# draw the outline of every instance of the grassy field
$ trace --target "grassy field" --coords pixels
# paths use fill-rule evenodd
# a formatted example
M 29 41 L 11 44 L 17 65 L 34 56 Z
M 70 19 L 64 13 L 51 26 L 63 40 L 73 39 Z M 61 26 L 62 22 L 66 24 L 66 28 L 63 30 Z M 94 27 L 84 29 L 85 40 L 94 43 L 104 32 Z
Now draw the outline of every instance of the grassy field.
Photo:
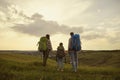
M 56 62 L 54 57 L 49 58 L 47 64 L 47 66 L 45 67 L 42 66 L 42 59 L 40 55 L 33 55 L 21 54 L 17 54 L 17 51 L 13 53 L 11 52 L 0 52 L 0 80 L 120 80 L 120 51 L 85 51 L 78 54 L 79 58 L 79 65 L 77 73 L 73 72 L 72 73 L 71 64 L 69 64 L 69 57 L 67 54 L 67 63 L 65 63 L 65 65 L 64 72 L 60 72 L 56 70 Z

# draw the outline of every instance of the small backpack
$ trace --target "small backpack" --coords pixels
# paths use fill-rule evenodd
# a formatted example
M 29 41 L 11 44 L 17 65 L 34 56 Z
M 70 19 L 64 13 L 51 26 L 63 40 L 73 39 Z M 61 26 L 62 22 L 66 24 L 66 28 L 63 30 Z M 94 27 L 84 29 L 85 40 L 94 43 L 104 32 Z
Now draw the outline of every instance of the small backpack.
M 72 36 L 72 50 L 79 51 L 81 50 L 81 47 L 80 36 L 79 34 L 76 34 Z
M 40 51 L 46 51 L 47 49 L 47 38 L 45 37 L 41 37 L 39 42 L 37 43 L 39 44 L 38 49 Z
M 57 55 L 55 55 L 59 58 L 61 58 L 65 56 L 64 49 L 62 46 L 59 46 L 57 49 Z

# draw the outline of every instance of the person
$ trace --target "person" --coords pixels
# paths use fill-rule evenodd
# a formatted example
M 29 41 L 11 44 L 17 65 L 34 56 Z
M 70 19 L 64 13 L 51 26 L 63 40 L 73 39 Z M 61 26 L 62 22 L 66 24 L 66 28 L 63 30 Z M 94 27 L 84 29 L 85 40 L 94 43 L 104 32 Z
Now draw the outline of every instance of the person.
M 75 72 L 77 72 L 78 63 L 78 59 L 77 52 L 76 50 L 72 48 L 72 43 L 74 42 L 72 42 L 74 34 L 72 31 L 70 34 L 71 37 L 69 38 L 68 45 L 68 52 L 70 57 L 70 61 L 72 65 L 74 73 Z
M 50 39 L 50 35 L 48 34 L 46 34 L 47 42 L 47 48 L 44 52 L 43 50 L 43 66 L 46 66 L 47 61 L 49 54 L 49 53 L 52 49 L 51 40 Z
M 38 51 L 43 53 L 42 56 L 43 62 L 43 66 L 46 66 L 47 60 L 49 56 L 49 53 L 52 49 L 51 40 L 50 39 L 50 35 L 48 34 L 47 33 L 45 37 L 41 37 L 39 43 L 38 41 L 39 46 L 38 47 Z
M 57 70 L 59 71 L 63 71 L 64 63 L 65 52 L 64 48 L 63 43 L 60 43 L 58 47 L 57 46 L 57 51 L 56 58 L 58 66 Z

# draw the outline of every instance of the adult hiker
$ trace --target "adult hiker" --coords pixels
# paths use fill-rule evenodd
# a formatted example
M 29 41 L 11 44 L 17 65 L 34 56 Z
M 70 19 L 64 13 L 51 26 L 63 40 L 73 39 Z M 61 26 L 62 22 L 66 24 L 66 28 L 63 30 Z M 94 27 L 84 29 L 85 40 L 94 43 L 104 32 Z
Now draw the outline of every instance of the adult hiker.
M 41 37 L 39 42 L 38 43 L 39 45 L 38 50 L 43 53 L 43 66 L 46 66 L 47 60 L 49 56 L 49 53 L 52 49 L 51 40 L 50 39 L 50 35 L 48 34 L 46 34 L 46 36 Z
M 77 72 L 78 62 L 77 50 L 78 51 L 82 50 L 81 49 L 81 43 L 80 39 L 79 34 L 74 34 L 72 31 L 70 34 L 71 38 L 70 36 L 68 43 L 69 41 L 68 46 L 68 54 L 69 52 L 71 62 L 73 69 L 74 72 Z

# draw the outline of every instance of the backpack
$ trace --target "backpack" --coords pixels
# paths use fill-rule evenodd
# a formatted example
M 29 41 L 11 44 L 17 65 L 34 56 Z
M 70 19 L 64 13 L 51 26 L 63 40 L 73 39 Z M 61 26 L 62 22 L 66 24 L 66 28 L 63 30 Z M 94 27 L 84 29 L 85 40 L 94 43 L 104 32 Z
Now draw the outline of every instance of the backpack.
M 80 36 L 79 34 L 76 34 L 72 36 L 72 50 L 79 51 L 81 50 L 81 47 Z
M 45 37 L 41 37 L 39 43 L 38 41 L 39 47 L 38 45 L 38 50 L 42 52 L 42 51 L 46 51 L 47 49 L 47 38 Z
M 57 55 L 55 55 L 59 58 L 63 58 L 65 56 L 64 49 L 62 46 L 59 46 L 57 49 Z

